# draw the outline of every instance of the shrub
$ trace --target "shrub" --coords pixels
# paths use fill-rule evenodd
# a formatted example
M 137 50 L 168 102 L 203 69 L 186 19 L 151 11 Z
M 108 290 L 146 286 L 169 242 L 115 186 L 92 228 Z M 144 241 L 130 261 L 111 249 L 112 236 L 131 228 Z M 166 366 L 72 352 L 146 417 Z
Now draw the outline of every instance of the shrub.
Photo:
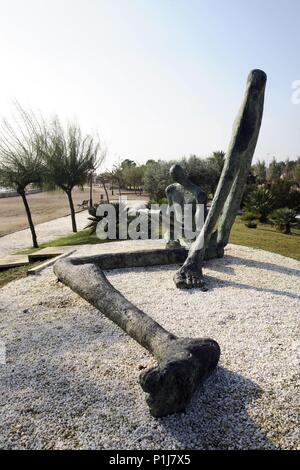
M 268 216 L 272 211 L 274 207 L 274 198 L 271 192 L 264 186 L 262 185 L 257 187 L 254 191 L 249 194 L 245 201 L 245 212 L 254 212 L 259 214 L 259 221 L 262 223 L 267 223 L 268 219 Z
M 276 229 L 282 233 L 286 234 L 290 234 L 291 232 L 291 228 L 299 225 L 299 223 L 296 217 L 296 213 L 293 209 L 285 208 L 281 208 L 272 212 L 272 213 L 269 217 L 270 222 Z
M 97 210 L 100 204 L 96 204 L 88 209 L 90 217 L 87 219 L 91 221 L 84 229 L 90 229 L 90 234 L 96 233 L 98 223 L 101 223 L 102 220 L 107 217 L 108 214 L 106 213 L 102 216 L 97 215 Z M 120 211 L 127 211 L 127 226 L 131 221 L 135 219 L 135 216 L 129 215 L 126 207 L 118 202 L 110 203 L 110 205 L 114 207 L 116 215 L 116 239 L 119 240 L 120 238 Z M 106 231 L 107 223 L 104 228 Z M 101 204 L 107 204 L 106 202 Z
M 274 199 L 273 210 L 284 207 L 289 207 L 289 198 L 292 184 L 292 182 L 282 179 L 274 181 L 268 186 L 268 187 Z
M 295 209 L 293 210 L 300 211 L 300 189 L 298 188 L 292 187 L 290 190 L 288 197 L 287 204 L 288 208 Z
M 193 183 L 200 186 L 206 193 L 210 194 L 214 194 L 221 174 L 220 168 L 216 162 L 216 161 L 209 159 L 203 159 L 193 155 L 186 160 L 186 158 L 179 162 L 186 170 L 190 178 Z
M 156 199 L 150 199 L 146 205 L 147 208 L 150 209 L 151 209 L 151 205 L 157 204 L 159 205 L 168 204 L 168 199 L 165 197 L 155 200 Z
M 257 221 L 259 218 L 259 214 L 258 214 L 254 212 L 245 212 L 241 218 L 242 220 L 246 222 L 245 225 L 246 227 L 251 228 L 256 228 L 257 226 Z
M 168 185 L 172 182 L 169 173 L 170 168 L 174 162 L 172 161 L 168 162 L 160 161 L 155 162 L 151 162 L 148 164 L 146 166 L 144 178 L 144 187 L 145 191 L 149 193 L 151 199 L 157 201 L 165 197 L 165 190 Z

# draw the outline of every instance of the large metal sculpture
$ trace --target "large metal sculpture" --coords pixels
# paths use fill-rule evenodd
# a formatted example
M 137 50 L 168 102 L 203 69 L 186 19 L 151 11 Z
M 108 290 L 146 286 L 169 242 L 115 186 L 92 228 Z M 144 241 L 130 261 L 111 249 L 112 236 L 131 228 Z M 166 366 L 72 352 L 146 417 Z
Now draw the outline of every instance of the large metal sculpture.
M 216 367 L 220 356 L 220 349 L 217 343 L 211 339 L 179 338 L 167 331 L 151 318 L 126 299 L 108 281 L 103 270 L 108 269 L 183 263 L 175 276 L 175 285 L 181 288 L 201 287 L 204 291 L 204 281 L 202 271 L 202 259 L 223 256 L 225 247 L 228 241 L 231 228 L 240 205 L 243 192 L 256 144 L 262 119 L 266 76 L 261 70 L 254 70 L 249 74 L 245 97 L 234 125 L 232 139 L 228 150 L 224 167 L 214 199 L 203 228 L 188 252 L 183 248 L 178 247 L 166 249 L 126 253 L 105 254 L 92 257 L 62 259 L 55 264 L 54 271 L 60 281 L 64 283 L 98 309 L 156 357 L 159 365 L 140 374 L 140 383 L 146 394 L 146 400 L 153 415 L 158 417 L 183 410 L 192 396 L 195 389 Z
M 252 70 L 248 77 L 245 96 L 237 117 L 234 123 L 232 137 L 219 183 L 209 213 L 202 230 L 191 247 L 184 265 L 179 269 L 174 278 L 176 286 L 181 288 L 204 287 L 204 280 L 202 270 L 202 262 L 205 256 L 210 257 L 221 257 L 224 253 L 224 248 L 228 242 L 231 229 L 240 206 L 246 182 L 248 176 L 260 129 L 263 114 L 266 74 L 260 70 Z

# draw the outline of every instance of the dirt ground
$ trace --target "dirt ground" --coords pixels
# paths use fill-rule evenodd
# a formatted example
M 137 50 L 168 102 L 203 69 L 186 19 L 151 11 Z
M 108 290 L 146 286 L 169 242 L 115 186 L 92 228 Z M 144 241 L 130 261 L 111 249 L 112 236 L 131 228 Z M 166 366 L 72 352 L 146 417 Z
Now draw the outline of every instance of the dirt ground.
M 31 210 L 34 223 L 37 224 L 45 222 L 70 214 L 67 196 L 61 191 L 48 191 L 35 194 L 28 195 L 28 200 Z M 0 236 L 2 236 L 28 227 L 28 223 L 23 203 L 19 196 L 7 198 L 0 198 Z M 73 194 L 74 205 L 76 210 L 81 210 L 76 204 L 81 204 L 83 200 L 89 200 L 89 188 L 80 189 L 75 187 Z M 103 188 L 95 187 L 93 190 L 93 202 L 99 202 L 100 198 L 100 194 L 104 194 Z M 110 201 L 118 199 L 118 191 L 114 191 L 114 195 L 109 191 Z M 138 195 L 126 192 L 127 199 L 140 199 Z M 145 194 L 140 197 L 145 200 Z

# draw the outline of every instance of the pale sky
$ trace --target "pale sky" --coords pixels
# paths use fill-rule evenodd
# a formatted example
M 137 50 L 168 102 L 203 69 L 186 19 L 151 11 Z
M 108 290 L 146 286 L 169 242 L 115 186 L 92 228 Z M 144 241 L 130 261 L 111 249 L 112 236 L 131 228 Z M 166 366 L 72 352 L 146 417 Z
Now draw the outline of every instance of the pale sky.
M 253 68 L 262 68 L 268 75 L 264 117 L 255 157 L 269 161 L 274 155 L 278 159 L 294 158 L 300 154 L 300 106 L 292 103 L 292 83 L 300 78 L 300 37 L 299 30 L 300 0 L 148 0 L 0 0 L 0 58 L 1 62 L 0 117 L 9 115 L 13 100 L 18 100 L 24 107 L 39 110 L 46 116 L 57 114 L 63 119 L 77 118 L 85 131 L 98 132 L 108 151 L 105 167 L 110 167 L 117 158 L 130 158 L 141 163 L 149 158 L 162 159 L 178 158 L 192 153 L 203 156 L 220 149 L 226 150 L 230 137 L 232 124 L 243 96 L 247 74 Z

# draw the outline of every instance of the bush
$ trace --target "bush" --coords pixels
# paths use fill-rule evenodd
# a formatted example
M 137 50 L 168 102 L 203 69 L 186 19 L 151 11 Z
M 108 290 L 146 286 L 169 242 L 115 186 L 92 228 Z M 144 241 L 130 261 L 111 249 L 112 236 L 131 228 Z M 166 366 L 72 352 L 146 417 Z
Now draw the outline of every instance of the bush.
M 254 212 L 245 212 L 241 218 L 242 220 L 246 222 L 245 225 L 246 227 L 251 228 L 256 228 L 257 226 L 257 221 L 259 218 L 259 214 L 258 214 Z
M 220 177 L 221 172 L 220 168 L 217 163 L 213 160 L 209 159 L 202 159 L 196 156 L 191 155 L 187 160 L 185 159 L 179 162 L 187 172 L 191 180 L 194 184 L 198 185 L 208 194 L 214 194 Z
M 249 194 L 245 201 L 245 208 L 246 212 L 257 213 L 259 214 L 259 221 L 262 223 L 267 223 L 268 219 L 268 216 L 272 211 L 274 207 L 274 198 L 272 194 L 269 189 L 268 189 L 263 185 L 257 187 L 254 191 Z
M 287 205 L 288 208 L 296 210 L 296 211 L 300 211 L 300 189 L 298 188 L 291 188 L 291 189 L 288 196 Z
M 151 209 L 151 205 L 157 204 L 159 205 L 168 204 L 168 199 L 165 197 L 159 199 L 158 200 L 150 199 L 146 205 L 147 208 L 150 209 Z
M 288 200 L 289 200 L 289 196 L 292 184 L 292 182 L 286 180 L 280 179 L 281 180 L 274 181 L 270 184 L 268 185 L 268 189 L 269 189 L 274 199 L 274 203 L 273 206 L 274 210 L 280 208 L 285 207 L 289 207 Z
M 165 197 L 165 190 L 168 185 L 172 183 L 169 173 L 170 168 L 174 162 L 172 161 L 170 162 L 158 161 L 156 162 L 151 162 L 148 164 L 146 166 L 144 177 L 144 187 L 145 191 L 149 193 L 151 199 L 157 201 Z
M 272 225 L 275 226 L 276 230 L 280 231 L 282 233 L 287 234 L 291 234 L 291 228 L 294 227 L 298 226 L 299 224 L 298 220 L 296 218 L 296 213 L 293 209 L 285 208 L 281 208 L 271 212 L 273 213 L 269 216 L 269 220 Z
M 90 222 L 85 228 L 86 229 L 90 229 L 90 233 L 91 235 L 97 231 L 97 226 L 102 220 L 103 219 L 107 217 L 107 213 L 102 216 L 97 215 L 97 210 L 99 206 L 99 204 L 95 204 L 94 206 L 89 208 L 88 210 L 90 217 L 87 218 L 91 221 Z M 117 240 L 121 237 L 119 237 L 120 229 L 120 210 L 124 211 L 127 210 L 123 205 L 121 207 L 118 202 L 110 203 L 110 205 L 114 207 L 116 214 L 116 238 Z M 135 217 L 131 216 L 127 213 L 127 226 Z M 106 223 L 105 230 L 107 225 Z M 108 203 L 103 203 L 106 204 Z

